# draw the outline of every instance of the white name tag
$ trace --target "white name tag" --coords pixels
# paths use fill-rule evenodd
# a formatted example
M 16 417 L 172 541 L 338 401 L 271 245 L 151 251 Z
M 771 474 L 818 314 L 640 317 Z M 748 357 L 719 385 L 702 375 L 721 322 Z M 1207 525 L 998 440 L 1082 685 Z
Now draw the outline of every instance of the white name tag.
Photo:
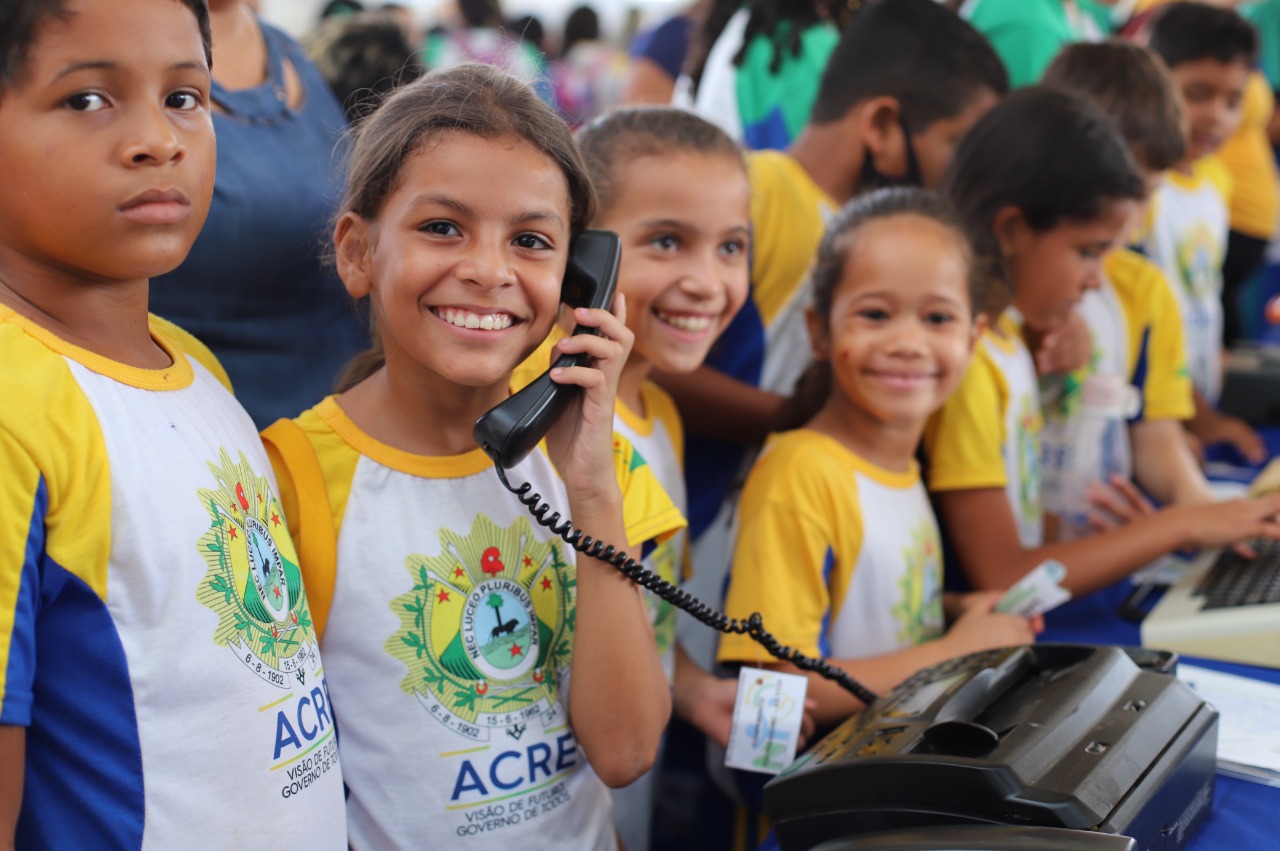
M 1049 560 L 1040 564 L 1011 587 L 996 604 L 994 611 L 1032 617 L 1043 614 L 1070 599 L 1072 593 L 1061 587 L 1060 582 L 1066 575 L 1066 568 L 1057 560 Z
M 740 670 L 738 689 L 725 763 L 732 768 L 771 774 L 777 774 L 794 760 L 802 722 L 808 680 L 805 676 L 745 667 Z

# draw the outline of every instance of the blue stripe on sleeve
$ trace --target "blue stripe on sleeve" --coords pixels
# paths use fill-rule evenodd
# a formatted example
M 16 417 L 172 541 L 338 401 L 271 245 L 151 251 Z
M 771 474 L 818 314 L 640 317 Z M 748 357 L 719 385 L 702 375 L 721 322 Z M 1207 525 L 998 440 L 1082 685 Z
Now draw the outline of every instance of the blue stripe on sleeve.
M 134 698 L 124 649 L 105 602 L 92 588 L 45 553 L 44 529 L 47 495 L 42 481 L 36 502 L 20 600 L 20 652 L 11 651 L 8 673 L 34 681 L 26 735 L 26 762 L 23 800 L 15 838 L 17 848 L 139 848 L 142 843 L 144 820 L 144 786 Z
M 1145 413 L 1145 399 L 1146 383 L 1148 379 L 1149 365 L 1149 352 L 1151 328 L 1148 324 L 1143 330 L 1140 341 L 1138 355 L 1136 359 L 1134 373 L 1130 382 L 1138 391 L 1139 407 L 1129 421 L 1134 422 L 1141 421 Z
M 819 648 L 820 656 L 825 659 L 831 658 L 832 653 L 830 639 L 830 625 L 832 610 L 830 604 L 823 616 L 819 638 Z M 824 585 L 829 589 L 831 585 L 831 576 L 835 563 L 834 551 L 828 546 L 824 560 L 822 571 Z
M 0 724 L 26 726 L 31 722 L 31 698 L 36 656 L 35 631 L 39 575 L 38 567 L 42 558 L 45 544 L 45 519 L 48 507 L 47 483 L 41 475 L 36 490 L 20 574 L 17 598 L 15 602 L 13 629 L 8 638 L 8 652 L 3 702 L 0 706 Z

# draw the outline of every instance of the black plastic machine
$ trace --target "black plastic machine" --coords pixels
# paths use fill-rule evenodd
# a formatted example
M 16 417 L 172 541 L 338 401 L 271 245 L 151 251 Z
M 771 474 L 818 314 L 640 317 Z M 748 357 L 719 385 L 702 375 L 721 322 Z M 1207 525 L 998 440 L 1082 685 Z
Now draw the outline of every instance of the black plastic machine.
M 1159 651 L 1046 643 L 974 654 L 924 670 L 841 725 L 765 787 L 765 805 L 783 851 L 921 848 L 1095 848 L 1179 849 L 1209 810 L 1213 799 L 1218 713 L 1172 675 L 1177 656 Z

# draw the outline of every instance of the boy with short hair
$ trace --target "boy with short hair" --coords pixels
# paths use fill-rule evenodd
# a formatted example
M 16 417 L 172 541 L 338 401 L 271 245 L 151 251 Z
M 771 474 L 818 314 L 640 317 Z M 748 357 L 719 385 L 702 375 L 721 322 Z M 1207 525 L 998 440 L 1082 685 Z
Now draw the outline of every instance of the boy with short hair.
M 1188 365 L 1195 391 L 1195 414 L 1187 426 L 1203 444 L 1230 443 L 1250 461 L 1260 463 L 1266 452 L 1258 435 L 1241 420 L 1221 414 L 1215 408 L 1222 389 L 1223 267 L 1229 227 L 1230 175 L 1214 153 L 1239 125 L 1245 88 L 1257 56 L 1257 36 L 1252 26 L 1232 10 L 1201 3 L 1177 2 L 1161 8 L 1151 19 L 1148 44 L 1167 64 L 1184 103 L 1189 122 L 1188 151 L 1182 162 L 1170 172 L 1153 197 L 1149 223 L 1142 244 L 1144 252 L 1164 270 L 1179 302 L 1186 338 Z
M 752 291 L 747 303 L 714 347 L 705 366 L 691 374 L 658 378 L 674 397 L 690 433 L 687 452 L 690 534 L 694 541 L 695 591 L 708 599 L 717 599 L 732 545 L 730 494 L 750 465 L 751 451 L 768 433 L 798 424 L 804 418 L 795 385 L 811 359 L 804 314 L 808 299 L 807 275 L 828 218 L 859 191 L 890 182 L 937 185 L 959 138 L 1009 87 L 999 58 L 978 32 L 933 0 L 884 0 L 862 7 L 830 58 L 809 123 L 787 151 L 758 152 L 749 158 L 753 233 Z M 687 636 L 699 662 L 710 664 L 709 633 L 702 629 Z
M 0 433 L 0 779 L 0 846 L 27 848 L 158 848 L 232 846 L 346 848 L 346 825 L 333 719 L 304 589 L 266 453 L 248 416 L 231 395 L 224 372 L 205 347 L 169 323 L 148 315 L 148 280 L 181 264 L 206 218 L 214 184 L 215 146 L 210 112 L 210 29 L 205 0 L 8 0 L 0 6 Z
M 1092 350 L 1086 366 L 1070 374 L 1043 376 L 1040 385 L 1045 424 L 1041 437 L 1047 540 L 1065 539 L 1086 531 L 1093 507 L 1065 487 L 1065 478 L 1074 473 L 1102 482 L 1132 477 L 1161 504 L 1203 503 L 1213 499 L 1208 483 L 1182 435 L 1182 422 L 1193 414 L 1181 320 L 1176 302 L 1161 269 L 1134 251 L 1118 248 L 1105 257 L 1101 287 L 1086 293 L 1079 308 L 1090 329 Z M 1184 160 L 1187 149 L 1185 121 L 1177 92 L 1163 62 L 1147 48 L 1114 39 L 1104 43 L 1077 43 L 1064 48 L 1045 72 L 1042 83 L 1090 100 L 1112 119 L 1150 186 L 1158 185 L 1166 171 Z M 1125 387 L 1135 409 L 1115 411 L 1117 423 L 1127 420 L 1128 428 L 1107 429 L 1102 447 L 1082 445 L 1093 439 L 1079 428 L 1085 398 L 1096 399 L 1105 387 Z M 1091 469 L 1081 469 L 1088 457 L 1095 461 Z

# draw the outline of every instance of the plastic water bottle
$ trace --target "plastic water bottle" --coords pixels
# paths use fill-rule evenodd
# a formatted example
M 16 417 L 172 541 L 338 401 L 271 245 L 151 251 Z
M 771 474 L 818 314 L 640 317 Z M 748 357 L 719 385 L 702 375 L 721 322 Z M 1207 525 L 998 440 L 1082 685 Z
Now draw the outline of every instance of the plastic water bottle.
M 1113 475 L 1130 476 L 1131 464 L 1126 419 L 1134 413 L 1135 389 L 1129 386 L 1121 376 L 1094 374 L 1085 379 L 1082 389 L 1080 414 L 1071 420 L 1059 482 L 1060 493 L 1059 540 L 1071 540 L 1091 533 L 1089 487 L 1092 482 L 1108 482 Z

